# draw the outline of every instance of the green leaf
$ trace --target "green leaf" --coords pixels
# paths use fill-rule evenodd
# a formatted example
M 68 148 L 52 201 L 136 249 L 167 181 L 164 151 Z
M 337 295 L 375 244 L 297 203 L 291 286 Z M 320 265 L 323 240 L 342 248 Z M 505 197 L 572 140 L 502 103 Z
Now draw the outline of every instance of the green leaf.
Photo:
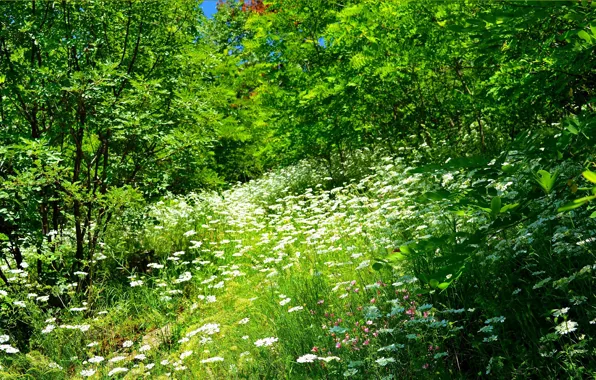
M 549 194 L 552 190 L 559 172 L 555 171 L 552 175 L 548 172 L 544 170 L 540 170 L 536 173 L 535 178 L 536 182 L 539 184 L 546 194 Z
M 378 271 L 382 269 L 384 265 L 383 263 L 379 262 L 374 262 L 376 263 L 372 264 L 372 269 L 376 271 Z
M 0 241 L 7 241 L 9 240 L 8 236 L 2 233 L 0 233 Z
M 491 201 L 491 208 L 492 214 L 493 216 L 497 216 L 500 213 L 502 202 L 500 197 L 493 197 Z
M 592 200 L 596 199 L 596 195 L 594 196 L 589 196 L 577 199 L 559 208 L 558 207 L 558 212 L 560 212 L 569 211 L 580 207 Z
M 405 255 L 410 255 L 414 253 L 414 250 L 410 248 L 407 246 L 404 245 L 399 247 L 401 253 Z
M 585 178 L 589 181 L 593 183 L 596 183 L 596 173 L 589 171 L 591 170 L 587 170 L 582 173 Z
M 578 135 L 579 133 L 578 129 L 574 126 L 571 124 L 567 124 L 566 127 L 566 129 L 570 132 L 575 135 Z
M 451 195 L 449 191 L 443 190 L 439 190 L 441 191 L 432 192 L 428 192 L 424 194 L 425 197 L 430 200 L 437 201 L 441 200 L 446 199 Z
M 403 260 L 407 257 L 400 252 L 395 252 L 393 253 L 387 257 L 387 260 L 390 261 Z
M 592 39 L 590 35 L 585 31 L 581 30 L 583 31 L 578 32 L 578 37 L 579 37 L 585 40 L 586 42 L 591 43 Z
M 504 164 L 501 169 L 502 169 L 504 173 L 510 174 L 514 173 L 516 169 L 515 166 L 514 166 L 510 164 Z
M 431 279 L 429 282 L 429 283 L 432 287 L 437 288 L 439 286 L 439 282 L 435 279 Z
M 449 287 L 451 283 L 452 282 L 445 282 L 438 284 L 438 286 L 437 287 L 442 290 L 443 290 Z
M 512 210 L 518 207 L 519 205 L 519 203 L 513 203 L 515 204 L 510 204 L 506 205 L 501 208 L 500 213 L 504 213 L 510 210 Z
M 590 218 L 596 218 L 596 211 L 594 212 L 590 215 Z

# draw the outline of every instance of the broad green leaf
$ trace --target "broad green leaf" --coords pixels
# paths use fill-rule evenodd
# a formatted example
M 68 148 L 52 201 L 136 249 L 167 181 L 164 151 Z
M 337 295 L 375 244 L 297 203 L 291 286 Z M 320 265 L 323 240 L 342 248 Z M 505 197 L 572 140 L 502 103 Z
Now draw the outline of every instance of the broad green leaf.
M 413 249 L 412 249 L 407 246 L 404 245 L 399 247 L 401 253 L 405 255 L 410 255 L 414 253 Z
M 578 129 L 574 126 L 571 124 L 567 124 L 566 127 L 566 129 L 570 132 L 575 135 L 578 135 L 579 133 Z
M 515 204 L 510 204 L 506 205 L 501 208 L 500 213 L 504 213 L 510 210 L 512 210 L 518 207 L 519 205 L 519 203 L 513 203 Z
M 550 194 L 554 186 L 558 174 L 557 170 L 551 175 L 548 171 L 540 170 L 536 173 L 535 178 L 536 182 L 539 184 L 546 194 Z
M 585 178 L 589 181 L 593 183 L 596 183 L 596 173 L 593 172 L 589 170 L 587 170 L 582 173 Z
M 400 252 L 395 252 L 393 253 L 387 257 L 388 262 L 389 261 L 402 260 L 406 259 L 406 256 L 404 255 Z
M 444 282 L 437 285 L 438 288 L 443 290 L 450 286 L 451 282 Z
M 589 43 L 591 43 L 592 39 L 591 36 L 585 31 L 583 30 L 578 32 L 578 37 L 582 38 L 584 40 Z
M 381 270 L 384 265 L 384 264 L 380 262 L 376 262 L 372 264 L 372 269 L 377 271 Z

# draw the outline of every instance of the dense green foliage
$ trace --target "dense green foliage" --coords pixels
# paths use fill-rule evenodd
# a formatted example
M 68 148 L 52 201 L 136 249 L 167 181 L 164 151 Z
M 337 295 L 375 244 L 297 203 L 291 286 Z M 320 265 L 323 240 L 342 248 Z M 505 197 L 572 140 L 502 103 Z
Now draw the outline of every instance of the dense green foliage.
M 294 0 L 221 2 L 213 19 L 205 18 L 195 0 L 139 1 L 36 1 L 0 2 L 0 266 L 0 376 L 47 378 L 172 376 L 176 378 L 448 378 L 471 377 L 526 378 L 590 378 L 596 376 L 595 250 L 596 234 L 596 116 L 596 20 L 593 1 L 570 1 Z

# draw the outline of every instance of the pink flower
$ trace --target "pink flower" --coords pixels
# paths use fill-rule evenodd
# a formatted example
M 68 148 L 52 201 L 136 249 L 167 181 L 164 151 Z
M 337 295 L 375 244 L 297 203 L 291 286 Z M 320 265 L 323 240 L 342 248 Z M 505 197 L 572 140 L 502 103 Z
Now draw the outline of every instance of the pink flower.
M 424 369 L 428 369 L 429 368 L 429 364 L 427 363 L 426 363 L 421 367 Z
M 365 323 L 368 325 L 372 325 L 373 323 L 373 321 L 371 320 L 369 320 Z
M 370 342 L 368 339 L 364 341 L 363 344 L 364 345 L 369 345 L 370 343 Z
M 319 350 L 319 348 L 315 346 L 316 347 L 314 347 L 310 350 L 313 352 L 318 352 Z
M 371 305 L 372 304 L 376 303 L 376 298 L 372 298 L 370 301 Z
M 336 347 L 336 348 L 340 349 L 338 348 L 341 348 L 341 342 L 337 342 Z

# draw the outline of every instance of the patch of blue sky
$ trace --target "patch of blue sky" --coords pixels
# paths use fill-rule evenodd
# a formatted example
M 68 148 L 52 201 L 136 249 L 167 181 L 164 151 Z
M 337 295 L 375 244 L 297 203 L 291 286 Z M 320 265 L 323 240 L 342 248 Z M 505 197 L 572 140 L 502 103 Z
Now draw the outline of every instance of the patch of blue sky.
M 207 18 L 211 18 L 216 13 L 217 9 L 217 0 L 204 0 L 201 5 L 203 12 Z

